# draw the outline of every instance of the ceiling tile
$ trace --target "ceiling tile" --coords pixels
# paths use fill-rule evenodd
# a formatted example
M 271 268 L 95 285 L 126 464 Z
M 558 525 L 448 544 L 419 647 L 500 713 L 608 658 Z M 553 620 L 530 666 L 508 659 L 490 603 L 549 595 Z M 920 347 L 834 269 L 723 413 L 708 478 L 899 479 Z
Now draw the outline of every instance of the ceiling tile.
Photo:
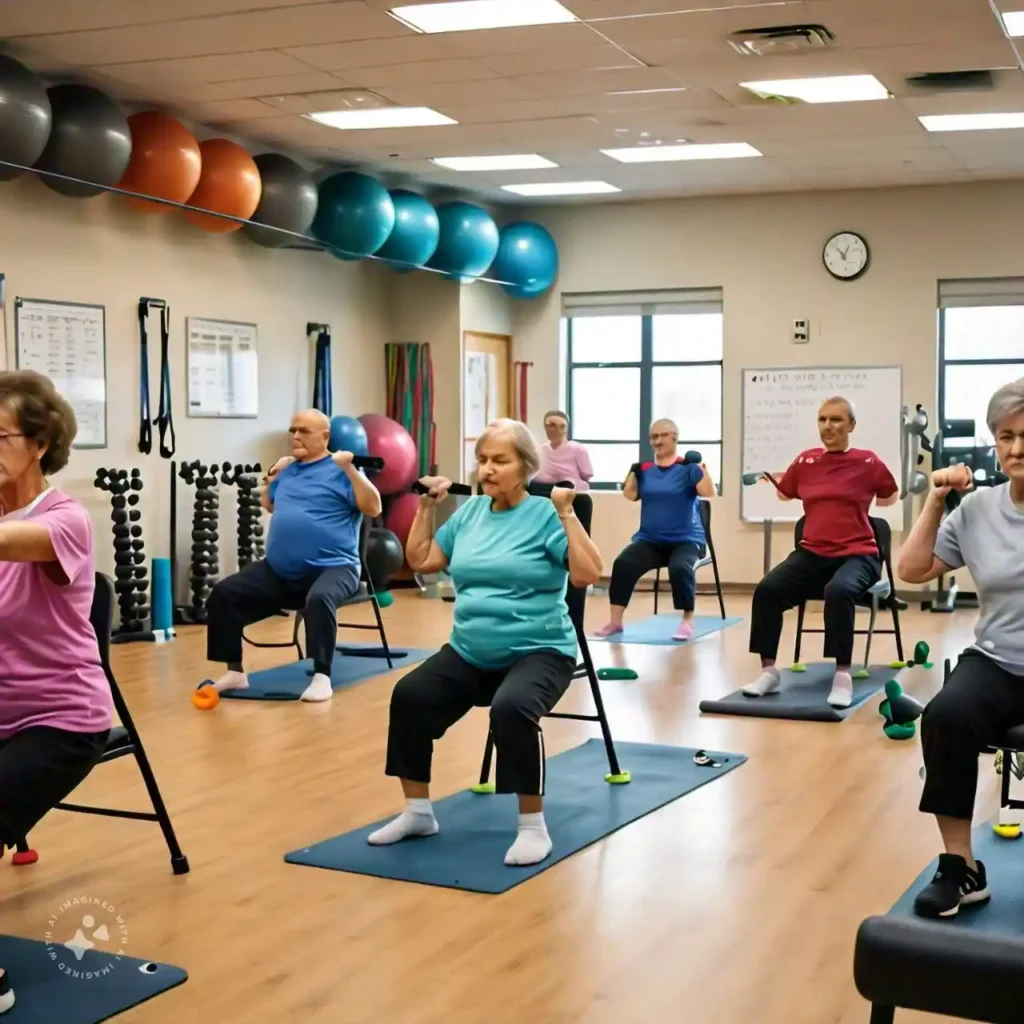
M 642 66 L 640 62 L 617 47 L 610 45 L 599 45 L 576 48 L 536 50 L 524 53 L 481 57 L 476 62 L 500 74 L 512 77 L 570 70 L 615 68 Z
M 601 44 L 602 40 L 591 28 L 581 23 L 559 24 L 508 28 L 483 31 L 452 32 L 433 37 L 442 39 L 453 54 L 468 57 L 496 56 L 523 53 L 539 49 L 570 48 L 574 49 Z
M 628 17 L 698 9 L 727 8 L 743 4 L 745 0 L 561 0 L 578 18 L 591 19 Z M 751 8 L 750 15 L 756 20 L 762 6 L 770 9 L 771 3 L 759 4 L 754 0 L 746 0 L 746 4 Z M 801 6 L 798 2 L 793 6 Z
M 678 87 L 678 81 L 664 70 L 636 66 L 632 67 L 598 70 L 562 71 L 515 77 L 511 79 L 521 90 L 532 97 L 561 96 L 591 94 L 597 95 L 610 92 L 629 90 L 643 90 Z
M 1017 66 L 1012 47 L 1004 38 L 995 41 L 981 42 L 964 41 L 955 45 L 947 44 L 942 46 L 918 44 L 862 49 L 854 51 L 865 66 L 887 83 L 892 90 L 897 91 L 900 85 L 899 78 L 919 74 L 993 68 L 1013 68 Z
M 535 122 L 545 118 L 584 115 L 592 113 L 588 96 L 568 96 L 501 103 L 475 104 L 476 97 L 468 94 L 462 102 L 448 105 L 445 112 L 460 122 L 482 124 L 504 122 Z
M 462 82 L 386 86 L 378 87 L 373 90 L 398 105 L 425 105 L 437 109 L 452 104 L 465 104 L 468 98 L 475 104 L 498 104 L 508 102 L 527 100 L 531 98 L 513 79 L 495 77 L 473 81 L 471 95 L 467 98 L 467 86 Z
M 94 31 L 37 36 L 28 41 L 33 52 L 96 66 L 132 61 L 155 60 L 216 54 L 229 54 L 264 49 L 302 46 L 307 44 L 412 35 L 412 31 L 384 13 L 367 8 L 360 0 L 343 0 L 218 16 L 166 21 L 160 24 Z
M 99 70 L 122 81 L 144 85 L 161 83 L 187 85 L 206 82 L 227 82 L 247 79 L 294 75 L 310 71 L 307 66 L 278 51 L 263 51 L 216 56 L 207 56 L 161 61 L 148 61 L 105 66 Z
M 477 80 L 497 77 L 495 72 L 472 60 L 457 58 L 416 63 L 394 64 L 379 67 L 352 69 L 344 73 L 345 79 L 355 85 L 370 88 L 404 86 L 420 84 L 470 82 Z
M 417 34 L 385 39 L 371 39 L 354 42 L 328 43 L 299 47 L 283 47 L 284 51 L 291 56 L 315 68 L 330 71 L 342 71 L 355 68 L 381 66 L 398 63 L 431 61 L 447 58 L 455 55 L 443 36 Z
M 309 72 L 298 75 L 276 76 L 242 79 L 225 82 L 204 83 L 200 81 L 186 85 L 178 85 L 173 91 L 184 102 L 226 100 L 261 97 L 272 101 L 276 97 L 342 88 L 347 84 L 334 76 L 324 72 Z
M 280 109 L 256 99 L 231 99 L 198 103 L 190 108 L 189 113 L 198 119 L 211 122 L 228 121 L 233 122 L 280 117 Z

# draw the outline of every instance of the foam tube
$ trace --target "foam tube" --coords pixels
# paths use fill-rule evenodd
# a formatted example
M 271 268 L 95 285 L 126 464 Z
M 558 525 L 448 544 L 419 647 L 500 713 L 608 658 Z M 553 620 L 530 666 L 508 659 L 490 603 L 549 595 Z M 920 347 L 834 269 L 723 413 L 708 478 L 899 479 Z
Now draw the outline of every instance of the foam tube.
M 152 627 L 154 631 L 169 630 L 173 627 L 171 564 L 169 558 L 153 558 L 152 563 L 152 598 L 151 605 Z

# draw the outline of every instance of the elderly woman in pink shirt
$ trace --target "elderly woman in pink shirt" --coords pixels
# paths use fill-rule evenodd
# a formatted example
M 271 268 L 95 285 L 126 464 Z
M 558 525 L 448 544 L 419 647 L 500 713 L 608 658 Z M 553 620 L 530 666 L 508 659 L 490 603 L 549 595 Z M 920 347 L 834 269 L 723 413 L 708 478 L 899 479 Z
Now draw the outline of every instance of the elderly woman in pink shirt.
M 28 371 L 0 372 L 0 855 L 19 840 L 86 778 L 102 754 L 113 722 L 113 703 L 89 617 L 95 587 L 90 516 L 78 501 L 49 486 L 46 478 L 66 466 L 77 428 L 74 412 L 46 377 Z M 15 1005 L 11 982 L 0 963 L 0 1014 Z
M 534 482 L 549 484 L 571 481 L 577 491 L 589 491 L 589 482 L 594 472 L 586 448 L 578 442 L 568 439 L 569 420 L 564 412 L 552 410 L 545 414 L 544 426 L 548 441 L 541 446 L 541 469 Z

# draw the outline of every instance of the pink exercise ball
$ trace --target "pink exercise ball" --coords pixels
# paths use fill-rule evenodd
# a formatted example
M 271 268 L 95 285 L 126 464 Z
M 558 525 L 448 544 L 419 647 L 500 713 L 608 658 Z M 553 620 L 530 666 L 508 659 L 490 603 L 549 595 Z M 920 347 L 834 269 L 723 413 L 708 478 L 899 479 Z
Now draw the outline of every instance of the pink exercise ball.
M 394 496 L 389 502 L 384 522 L 386 528 L 396 535 L 405 549 L 411 527 L 419 506 L 419 496 L 410 492 L 406 492 Z
M 369 454 L 384 459 L 385 469 L 370 478 L 383 497 L 407 491 L 417 477 L 418 465 L 418 455 L 414 440 L 401 424 L 388 417 L 378 414 L 366 414 L 358 418 L 366 430 Z

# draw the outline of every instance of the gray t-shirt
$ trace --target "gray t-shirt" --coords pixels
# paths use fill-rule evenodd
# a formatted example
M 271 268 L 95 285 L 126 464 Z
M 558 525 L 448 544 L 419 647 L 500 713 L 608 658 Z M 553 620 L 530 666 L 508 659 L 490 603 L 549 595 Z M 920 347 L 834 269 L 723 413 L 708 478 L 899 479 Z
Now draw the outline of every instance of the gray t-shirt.
M 965 496 L 961 503 L 941 524 L 934 548 L 934 555 L 952 568 L 967 567 L 977 587 L 980 609 L 975 631 L 976 647 L 1012 673 L 1024 676 L 1024 514 L 1012 501 L 1007 483 L 996 487 L 983 487 Z

